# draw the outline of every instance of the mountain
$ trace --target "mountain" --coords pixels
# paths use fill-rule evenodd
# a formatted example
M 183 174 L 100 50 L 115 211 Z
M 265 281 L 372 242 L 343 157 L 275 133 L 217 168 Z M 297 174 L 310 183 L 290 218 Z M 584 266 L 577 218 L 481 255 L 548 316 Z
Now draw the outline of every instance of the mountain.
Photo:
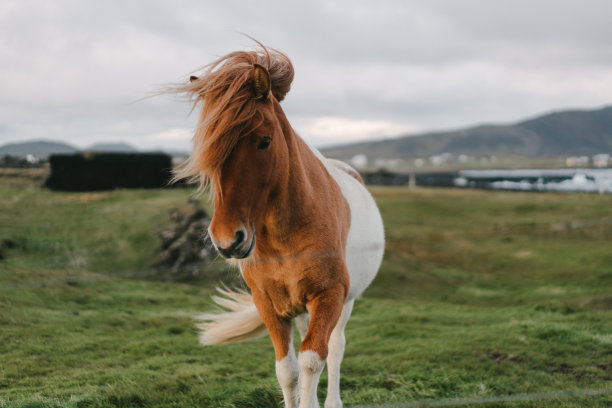
M 79 150 L 77 148 L 66 143 L 40 140 L 41 141 L 32 141 L 20 143 L 11 143 L 0 146 L 0 156 L 8 155 L 18 157 L 25 157 L 29 154 L 42 159 L 47 159 L 50 154 L 59 153 L 73 153 Z
M 425 157 L 448 152 L 457 155 L 463 154 L 476 156 L 483 155 L 542 157 L 593 155 L 612 152 L 612 105 L 598 110 L 570 110 L 551 113 L 509 125 L 483 125 L 457 130 L 427 133 L 377 141 L 356 143 L 321 149 L 326 156 L 344 159 L 348 159 L 365 152 L 368 156 L 390 158 Z
M 124 142 L 102 143 L 96 143 L 84 149 L 81 149 L 65 143 L 45 140 L 36 140 L 25 142 L 0 145 L 0 157 L 6 155 L 24 158 L 29 154 L 41 159 L 48 159 L 50 154 L 73 153 L 81 151 L 92 152 L 134 153 L 142 151 L 129 144 Z M 172 156 L 186 156 L 189 154 L 185 151 L 166 149 L 156 149 L 152 150 L 164 152 Z
M 100 152 L 137 152 L 138 150 L 129 144 L 120 142 L 114 143 L 99 143 L 92 145 L 86 149 L 87 151 Z
M 473 156 L 522 156 L 529 157 L 590 156 L 601 153 L 612 153 L 612 105 L 598 110 L 572 110 L 555 112 L 511 124 L 493 124 L 470 127 L 463 129 L 427 133 L 377 141 L 356 143 L 320 149 L 326 156 L 349 160 L 356 155 L 365 153 L 371 157 L 392 158 L 427 157 L 443 153 L 462 154 Z M 73 153 L 80 150 L 75 147 L 65 143 L 40 140 L 20 143 L 13 143 L 0 146 L 0 156 L 7 155 L 22 157 L 31 154 L 39 158 L 46 159 L 51 153 Z M 131 152 L 138 151 L 132 146 L 125 143 L 98 143 L 85 150 L 94 151 Z

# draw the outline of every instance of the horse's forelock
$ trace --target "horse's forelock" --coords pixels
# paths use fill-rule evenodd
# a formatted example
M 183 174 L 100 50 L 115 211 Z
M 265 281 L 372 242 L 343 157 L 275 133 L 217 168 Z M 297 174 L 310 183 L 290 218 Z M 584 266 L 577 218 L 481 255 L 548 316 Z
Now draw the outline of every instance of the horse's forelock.
M 286 55 L 278 51 L 274 51 L 272 59 L 268 68 L 272 85 L 272 92 L 279 102 L 283 100 L 290 89 L 294 76 L 294 71 L 292 63 Z

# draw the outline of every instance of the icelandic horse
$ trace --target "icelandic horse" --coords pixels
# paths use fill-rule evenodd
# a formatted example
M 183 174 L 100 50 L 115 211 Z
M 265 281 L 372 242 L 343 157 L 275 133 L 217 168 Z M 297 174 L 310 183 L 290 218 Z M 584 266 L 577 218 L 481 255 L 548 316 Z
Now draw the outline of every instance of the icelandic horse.
M 345 163 L 326 159 L 316 150 L 308 146 L 293 130 L 280 105 L 290 88 L 294 74 L 292 63 L 284 53 L 260 45 L 262 50 L 233 52 L 208 65 L 201 77 L 192 76 L 189 82 L 178 86 L 176 91 L 192 96 L 195 107 L 201 103 L 202 107 L 193 139 L 193 153 L 175 173 L 175 179 L 189 178 L 210 189 L 214 205 L 214 213 L 208 232 L 213 244 L 222 256 L 238 266 L 250 292 L 219 289 L 223 297 L 212 297 L 216 302 L 230 311 L 204 315 L 200 342 L 207 345 L 246 340 L 269 333 L 276 355 L 276 374 L 281 387 L 286 407 L 319 408 L 316 392 L 320 375 L 327 360 L 329 383 L 324 407 L 342 407 L 339 390 L 340 366 L 345 347 L 344 331 L 355 301 L 374 279 L 383 257 L 384 235 L 382 219 L 374 201 L 357 172 Z M 292 322 L 293 318 L 302 339 L 297 359 L 292 342 Z

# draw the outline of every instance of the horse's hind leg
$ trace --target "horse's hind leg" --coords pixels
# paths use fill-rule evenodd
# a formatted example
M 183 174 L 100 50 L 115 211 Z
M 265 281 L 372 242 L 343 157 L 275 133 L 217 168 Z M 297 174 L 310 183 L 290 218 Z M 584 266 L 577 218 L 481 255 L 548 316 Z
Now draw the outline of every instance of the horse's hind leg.
M 332 333 L 328 344 L 329 352 L 327 359 L 328 381 L 328 385 L 327 396 L 325 402 L 325 408 L 338 408 L 342 407 L 339 388 L 340 378 L 340 367 L 343 357 L 346 342 L 344 332 L 347 323 L 350 317 L 353 308 L 354 300 L 345 304 L 343 308 L 342 313 Z
M 306 334 L 308 327 L 310 319 L 310 315 L 307 313 L 305 313 L 300 315 L 295 318 L 296 326 L 300 335 L 300 340 L 303 340 Z

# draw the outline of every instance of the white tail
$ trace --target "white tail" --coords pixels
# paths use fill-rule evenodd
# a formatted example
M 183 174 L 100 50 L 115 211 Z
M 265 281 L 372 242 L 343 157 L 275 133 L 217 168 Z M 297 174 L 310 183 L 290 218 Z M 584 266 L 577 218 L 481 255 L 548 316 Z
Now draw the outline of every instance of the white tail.
M 223 308 L 229 310 L 216 313 L 208 313 L 198 316 L 196 320 L 203 321 L 197 327 L 202 329 L 199 339 L 201 344 L 206 345 L 211 345 L 235 342 L 239 342 L 264 336 L 268 332 L 254 305 L 251 295 L 245 291 L 235 291 L 225 287 L 218 287 L 217 290 L 222 296 L 211 296 L 214 302 Z

